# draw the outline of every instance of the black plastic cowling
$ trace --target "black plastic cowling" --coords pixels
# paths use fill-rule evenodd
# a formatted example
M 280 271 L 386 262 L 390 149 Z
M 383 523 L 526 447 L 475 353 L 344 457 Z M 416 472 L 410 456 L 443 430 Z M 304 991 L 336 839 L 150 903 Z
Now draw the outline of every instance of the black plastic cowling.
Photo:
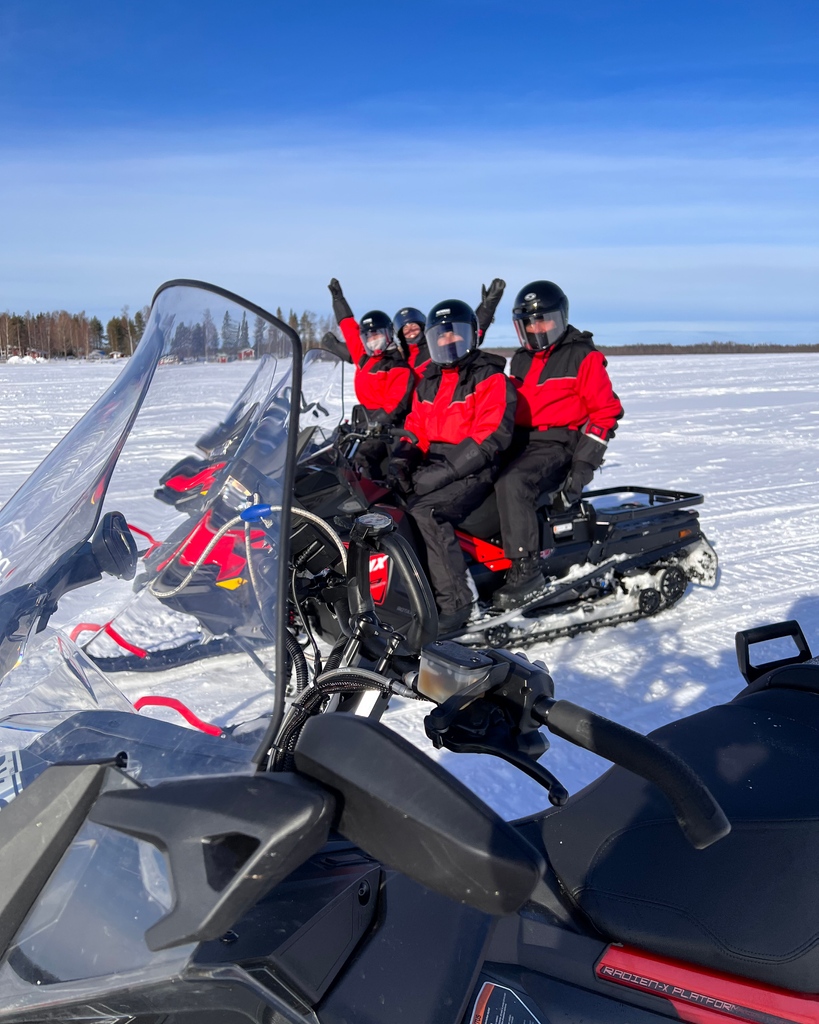
M 393 731 L 377 723 L 351 715 L 342 714 L 317 716 L 306 722 L 294 752 L 296 771 L 325 785 L 340 795 L 339 832 L 378 860 L 428 888 L 494 916 L 513 913 L 528 899 L 546 870 L 542 857 L 507 823 L 450 774 Z

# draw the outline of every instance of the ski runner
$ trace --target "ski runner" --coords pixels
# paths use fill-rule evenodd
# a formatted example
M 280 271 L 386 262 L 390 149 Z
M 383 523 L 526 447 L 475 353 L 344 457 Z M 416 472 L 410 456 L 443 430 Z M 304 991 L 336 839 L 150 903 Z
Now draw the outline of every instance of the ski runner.
M 540 541 L 536 511 L 538 495 L 561 487 L 566 505 L 576 504 L 602 461 L 623 409 L 609 379 L 603 354 L 594 345 L 591 332 L 581 332 L 568 323 L 568 299 L 562 289 L 550 281 L 534 281 L 520 290 L 513 306 L 513 322 L 522 346 L 512 358 L 510 376 L 517 391 L 515 438 L 509 453 L 511 460 L 501 472 L 496 489 L 504 552 L 512 561 L 505 584 L 496 592 L 495 603 L 506 610 L 529 602 L 545 585 L 539 553 Z

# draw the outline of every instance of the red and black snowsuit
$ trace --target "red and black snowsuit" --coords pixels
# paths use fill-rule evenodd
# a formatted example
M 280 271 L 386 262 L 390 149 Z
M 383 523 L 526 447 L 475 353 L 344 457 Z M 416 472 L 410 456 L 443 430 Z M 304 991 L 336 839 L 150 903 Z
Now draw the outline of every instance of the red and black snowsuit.
M 376 355 L 370 355 L 362 342 L 357 321 L 351 316 L 342 319 L 338 324 L 355 367 L 354 385 L 358 401 L 366 410 L 370 422 L 388 426 L 401 426 L 409 408 L 416 379 L 400 347 L 396 346 Z M 387 444 L 375 437 L 362 442 L 356 451 L 355 460 L 365 476 L 378 479 L 382 477 L 381 467 L 389 452 Z
M 395 425 L 401 425 L 410 405 L 414 383 L 413 372 L 400 347 L 396 346 L 376 355 L 369 355 L 362 341 L 357 321 L 352 317 L 345 317 L 339 324 L 345 342 L 356 369 L 354 383 L 357 399 L 370 415 L 372 421 Z
M 505 373 L 503 358 L 477 350 L 452 367 L 430 362 L 417 386 L 405 425 L 408 435 L 397 447 L 392 467 L 411 475 L 412 495 L 406 504 L 426 543 L 429 575 L 441 613 L 456 612 L 472 603 L 472 592 L 466 580 L 466 565 L 453 528 L 491 492 L 499 456 L 511 442 L 514 422 L 515 392 Z
M 510 375 L 517 392 L 513 460 L 502 470 L 496 488 L 504 551 L 508 557 L 515 559 L 536 554 L 541 547 L 535 503 L 540 494 L 560 487 L 573 465 L 582 464 L 592 471 L 602 463 L 606 445 L 624 411 L 608 377 L 604 355 L 594 346 L 591 334 L 569 326 L 563 339 L 548 349 L 534 352 L 521 348 L 512 359 Z
M 407 352 L 407 359 L 415 378 L 416 383 L 420 382 L 426 368 L 431 361 L 428 345 L 422 332 L 418 340 L 405 342 L 404 345 Z

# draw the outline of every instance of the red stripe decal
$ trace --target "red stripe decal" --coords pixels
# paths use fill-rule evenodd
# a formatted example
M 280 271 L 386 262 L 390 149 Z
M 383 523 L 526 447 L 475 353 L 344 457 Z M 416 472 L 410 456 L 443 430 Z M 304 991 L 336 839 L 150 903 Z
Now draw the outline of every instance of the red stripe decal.
M 663 959 L 652 954 L 626 947 L 610 946 L 595 967 L 596 976 L 601 979 L 669 999 L 681 1019 L 699 1024 L 725 1024 L 725 1018 L 763 1024 L 819 1024 L 819 1000 L 814 996 L 806 996 L 677 961 Z
M 80 623 L 73 628 L 69 634 L 71 641 L 76 642 L 79 635 L 85 632 L 98 632 L 103 628 L 102 625 L 94 623 Z

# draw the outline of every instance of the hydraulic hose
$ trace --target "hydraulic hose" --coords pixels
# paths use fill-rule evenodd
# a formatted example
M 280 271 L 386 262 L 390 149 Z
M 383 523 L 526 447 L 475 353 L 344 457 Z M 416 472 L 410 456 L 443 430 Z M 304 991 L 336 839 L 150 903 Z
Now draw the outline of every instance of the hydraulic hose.
M 237 515 L 224 524 L 213 536 L 181 582 L 170 590 L 158 590 L 158 578 L 151 582 L 149 589 L 152 594 L 161 599 L 167 599 L 176 595 L 185 589 L 220 539 L 231 529 L 243 521 L 242 516 Z M 347 553 L 341 538 L 332 528 L 319 517 L 303 508 L 291 507 L 291 513 L 309 521 L 327 536 L 338 551 L 341 559 L 343 570 L 346 574 Z M 251 580 L 256 592 L 255 579 L 248 548 L 248 561 Z M 283 512 L 282 506 L 270 506 L 268 513 Z M 249 533 L 249 525 L 246 533 Z
M 221 538 L 231 529 L 242 521 L 241 515 L 237 515 L 225 523 L 213 536 L 181 582 L 170 590 L 158 590 L 158 577 L 150 583 L 148 589 L 152 594 L 160 599 L 166 599 L 175 596 L 188 586 L 196 573 Z
M 299 695 L 306 688 L 309 682 L 309 674 L 307 661 L 300 645 L 295 637 L 288 631 L 285 635 L 285 641 L 287 653 L 291 659 L 296 675 L 296 690 Z
M 339 668 L 342 656 L 348 641 L 347 637 L 342 634 L 335 643 L 327 659 L 325 666 L 325 673 Z
M 333 693 L 352 693 L 364 690 L 375 689 L 387 694 L 391 693 L 391 683 L 389 679 L 372 671 L 363 669 L 334 669 L 323 673 L 321 677 L 293 703 L 283 724 L 271 757 L 270 768 L 275 771 L 287 770 L 292 764 L 293 751 L 304 723 L 311 717 L 318 712 L 324 700 Z

